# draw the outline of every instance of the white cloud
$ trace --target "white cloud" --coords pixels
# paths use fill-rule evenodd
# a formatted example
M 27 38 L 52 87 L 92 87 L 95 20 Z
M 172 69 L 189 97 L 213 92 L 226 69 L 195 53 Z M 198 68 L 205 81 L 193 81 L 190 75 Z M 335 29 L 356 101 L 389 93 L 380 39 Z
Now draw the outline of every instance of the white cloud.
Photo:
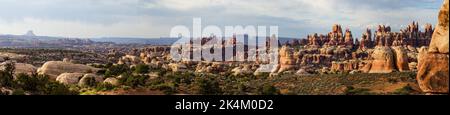
M 326 32 L 330 30 L 332 24 L 341 24 L 345 27 L 350 27 L 353 32 L 361 30 L 367 26 L 379 24 L 388 24 L 401 26 L 410 22 L 416 20 L 422 23 L 428 22 L 434 24 L 436 20 L 437 9 L 434 8 L 440 8 L 441 1 L 433 0 L 30 0 L 0 0 L 0 34 L 4 33 L 13 34 L 21 34 L 28 30 L 34 30 L 37 34 L 44 35 L 52 35 L 78 37 L 119 36 L 157 37 L 169 34 L 170 27 L 174 25 L 185 24 L 191 23 L 193 17 L 200 17 L 216 25 L 231 24 L 245 25 L 252 24 L 252 20 L 258 21 L 258 24 L 279 24 L 281 33 L 291 37 L 297 37 L 298 33 L 304 35 L 313 30 L 318 30 L 317 32 Z M 249 19 L 238 19 L 244 17 Z M 254 19 L 262 17 L 264 19 Z
M 39 35 L 52 36 L 72 37 L 79 38 L 105 37 L 144 37 L 163 36 L 167 36 L 167 32 L 164 30 L 169 30 L 170 28 L 164 25 L 160 25 L 151 21 L 151 17 L 144 17 L 146 18 L 138 17 L 130 17 L 131 19 L 127 21 L 120 22 L 108 25 L 100 24 L 92 24 L 74 21 L 52 20 L 41 19 L 31 18 L 25 18 L 24 20 L 18 21 L 9 22 L 0 20 L 0 34 L 24 34 L 28 30 L 34 30 L 35 34 Z

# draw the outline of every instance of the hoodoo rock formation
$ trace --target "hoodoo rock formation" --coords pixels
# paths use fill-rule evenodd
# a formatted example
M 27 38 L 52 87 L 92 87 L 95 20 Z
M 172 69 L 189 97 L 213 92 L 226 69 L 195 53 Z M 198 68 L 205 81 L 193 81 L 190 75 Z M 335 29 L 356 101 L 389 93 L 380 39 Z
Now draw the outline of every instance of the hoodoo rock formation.
M 371 63 L 373 63 L 370 65 L 372 65 L 370 70 L 369 73 L 390 73 L 394 71 L 395 70 L 394 59 L 394 55 L 392 49 L 389 47 L 383 46 L 380 46 L 376 47 L 371 56 L 373 59 Z
M 439 13 L 438 23 L 434 32 L 432 38 L 429 49 L 423 51 L 419 54 L 417 80 L 422 91 L 426 93 L 448 93 L 449 89 L 448 90 L 449 80 L 449 66 L 448 68 L 449 60 L 449 54 L 448 50 L 449 44 L 449 0 L 444 0 L 444 3 Z
M 296 62 L 293 56 L 294 52 L 293 54 L 293 49 L 288 46 L 284 45 L 286 46 L 283 46 L 280 50 L 279 55 L 280 53 L 280 68 L 278 72 L 279 73 L 286 71 L 292 70 L 298 68 L 295 66 L 297 66 Z

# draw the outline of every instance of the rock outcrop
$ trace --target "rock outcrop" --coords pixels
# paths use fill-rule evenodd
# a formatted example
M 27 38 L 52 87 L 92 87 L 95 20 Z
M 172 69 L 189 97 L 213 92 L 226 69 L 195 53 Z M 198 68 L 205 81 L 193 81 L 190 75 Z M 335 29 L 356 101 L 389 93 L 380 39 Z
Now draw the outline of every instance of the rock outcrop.
M 174 72 L 182 72 L 187 71 L 187 66 L 185 64 L 181 63 L 171 63 L 168 65 L 170 69 Z
M 89 87 L 87 86 L 92 85 L 91 82 L 93 82 L 98 83 L 103 81 L 103 77 L 102 76 L 98 76 L 94 74 L 86 74 L 79 80 L 78 85 L 81 87 Z
M 371 63 L 371 65 L 369 73 L 390 73 L 394 71 L 395 70 L 394 61 L 394 55 L 392 49 L 388 47 L 380 46 L 381 47 L 376 47 L 371 56 L 373 59 Z
M 449 8 L 448 1 L 450 0 L 444 0 L 444 4 L 441 9 L 439 13 L 438 19 L 439 19 L 437 26 L 432 37 L 432 39 L 429 48 L 429 52 L 432 53 L 439 53 L 448 54 L 449 52 Z
M 15 63 L 15 71 L 14 71 L 15 73 L 13 74 L 17 75 L 21 73 L 23 73 L 29 75 L 30 75 L 36 72 L 37 68 L 34 66 L 30 64 L 22 63 Z M 3 70 L 3 66 L 7 63 L 10 63 L 8 62 L 3 62 L 5 63 L 0 63 L 0 70 Z
M 347 60 L 349 61 L 337 62 L 332 62 L 331 71 L 336 72 L 349 72 L 355 70 L 359 70 L 363 65 L 362 63 L 357 60 Z
M 254 74 L 254 70 L 253 72 L 251 65 L 245 64 L 246 65 L 242 65 L 231 70 L 231 73 L 232 71 L 234 76 L 245 75 Z
M 408 63 L 409 65 L 407 53 L 405 49 L 403 47 L 399 46 L 394 46 L 396 47 L 392 47 L 393 51 L 395 55 L 394 58 L 395 56 L 395 65 L 397 70 L 401 72 L 405 71 L 409 71 L 410 69 Z
M 418 68 L 417 79 L 420 88 L 423 92 L 428 93 L 443 93 L 448 94 L 449 88 L 448 90 L 449 80 L 449 70 L 448 66 L 449 62 L 449 56 L 448 52 L 449 38 L 449 0 L 444 0 L 444 4 L 441 9 L 439 13 L 439 20 L 432 38 L 429 49 L 427 50 L 423 48 L 420 51 L 418 58 Z
M 37 68 L 34 66 L 30 64 L 22 63 L 16 63 L 15 66 L 15 75 L 22 73 L 29 75 L 31 75 L 36 72 Z
M 102 82 L 107 83 L 108 83 L 114 86 L 119 86 L 120 84 L 119 80 L 116 78 L 109 77 L 111 78 L 107 78 Z
M 80 64 L 75 64 L 66 62 L 58 61 L 48 61 L 50 62 L 46 62 L 41 68 L 40 67 L 37 71 L 38 74 L 48 75 L 49 76 L 51 80 L 55 80 L 60 74 L 65 73 L 95 73 L 100 69 L 89 66 Z
M 279 52 L 280 56 L 280 68 L 278 72 L 278 73 L 282 73 L 282 72 L 296 69 L 296 62 L 293 56 L 294 52 L 293 54 L 293 49 L 288 46 L 283 46 L 280 50 Z
M 448 66 L 449 62 L 449 58 L 447 54 L 432 53 L 428 53 L 423 56 L 419 60 L 417 78 L 419 85 L 423 92 L 430 93 L 448 93 L 449 77 L 449 70 Z
M 85 75 L 82 73 L 63 73 L 57 77 L 56 80 L 56 81 L 66 85 L 74 85 L 78 84 L 79 80 Z

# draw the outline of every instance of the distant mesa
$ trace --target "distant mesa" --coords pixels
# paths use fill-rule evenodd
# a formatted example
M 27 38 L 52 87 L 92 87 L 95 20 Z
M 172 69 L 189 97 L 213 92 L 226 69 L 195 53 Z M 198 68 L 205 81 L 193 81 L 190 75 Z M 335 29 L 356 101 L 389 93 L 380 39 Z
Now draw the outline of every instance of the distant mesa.
M 30 30 L 25 34 L 23 35 L 25 36 L 36 36 L 32 30 Z

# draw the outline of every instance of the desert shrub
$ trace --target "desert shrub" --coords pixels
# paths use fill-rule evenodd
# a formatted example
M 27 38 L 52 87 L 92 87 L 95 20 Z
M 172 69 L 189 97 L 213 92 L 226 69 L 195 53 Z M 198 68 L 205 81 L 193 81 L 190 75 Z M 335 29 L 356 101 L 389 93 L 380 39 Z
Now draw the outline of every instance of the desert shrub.
M 162 83 L 164 84 L 155 85 L 150 88 L 163 91 L 164 94 L 169 95 L 176 93 L 176 88 L 173 83 Z
M 394 93 L 394 94 L 399 95 L 408 95 L 413 91 L 414 91 L 410 85 L 406 85 L 408 86 L 405 86 L 401 88 L 395 90 Z
M 135 75 L 126 74 L 122 74 L 123 78 L 119 79 L 119 82 L 121 82 L 121 84 L 135 88 L 136 87 L 141 86 L 145 86 L 146 82 L 148 78 L 147 76 L 139 75 L 133 76 Z
M 105 73 L 105 77 L 107 78 L 108 77 L 112 77 L 120 75 L 124 73 L 131 73 L 131 69 L 128 66 L 124 65 L 113 65 L 107 69 Z
M 226 95 L 245 95 L 249 92 L 248 91 L 250 88 L 242 83 L 225 83 L 225 84 L 222 88 L 223 94 Z
M 193 91 L 193 93 L 197 94 L 210 95 L 218 95 L 222 93 L 221 89 L 219 85 L 219 83 L 216 79 L 209 77 L 206 76 L 202 77 L 197 77 L 192 85 Z
M 104 68 L 110 68 L 112 65 L 113 67 L 113 63 L 108 63 L 104 65 Z
M 177 72 L 173 73 L 166 73 L 164 76 L 168 82 L 176 83 L 174 84 L 177 85 L 182 83 L 187 84 L 191 84 L 196 75 L 194 73 L 186 72 Z
M 116 87 L 109 83 L 98 83 L 96 87 L 96 90 L 101 91 L 105 91 L 112 90 Z
M 105 74 L 107 70 L 101 69 L 103 70 L 98 70 L 96 74 L 97 75 L 105 75 Z
M 278 95 L 279 93 L 278 89 L 272 85 L 268 84 L 264 84 L 261 88 L 258 89 L 260 94 L 263 95 Z
M 355 88 L 352 86 L 347 86 L 347 90 L 346 88 L 345 93 L 347 95 L 369 95 L 371 94 L 368 89 L 362 88 Z
M 7 73 L 8 72 L 0 71 L 0 86 L 3 87 L 12 87 L 14 84 L 13 80 L 13 76 L 12 75 Z
M 256 76 L 256 78 L 261 79 L 267 79 L 269 77 L 270 73 L 266 72 L 262 73 L 261 74 Z
M 13 76 L 15 69 L 14 63 L 9 63 L 5 65 L 5 67 L 4 71 L 0 71 L 0 87 L 13 87 L 14 83 L 13 79 L 15 78 Z
M 23 89 L 19 88 L 17 89 L 15 89 L 12 93 L 12 95 L 25 95 L 25 91 Z
M 56 82 L 50 82 L 46 84 L 45 85 L 42 90 L 43 90 L 43 94 L 46 95 L 74 95 L 78 94 L 78 92 L 69 90 L 69 88 L 63 84 Z
M 141 74 L 148 73 L 150 68 L 149 67 L 148 65 L 143 64 L 140 64 L 136 65 L 136 66 L 134 70 L 134 74 L 135 73 Z
M 86 77 L 84 83 L 82 83 L 82 86 L 85 87 L 95 87 L 97 84 L 97 82 L 94 77 Z
M 43 75 L 34 74 L 30 76 L 26 74 L 21 73 L 17 75 L 16 84 L 16 86 L 25 90 L 35 92 L 39 92 L 43 87 L 46 84 L 50 82 L 48 77 Z

